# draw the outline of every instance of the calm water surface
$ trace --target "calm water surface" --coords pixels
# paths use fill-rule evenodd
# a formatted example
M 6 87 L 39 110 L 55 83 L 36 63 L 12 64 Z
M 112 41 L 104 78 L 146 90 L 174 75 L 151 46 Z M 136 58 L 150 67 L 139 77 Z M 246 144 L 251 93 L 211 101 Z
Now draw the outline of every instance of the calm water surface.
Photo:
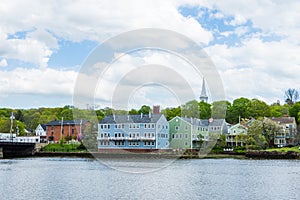
M 300 199 L 300 161 L 288 160 L 248 160 L 226 159 L 211 159 L 177 160 L 168 166 L 150 173 L 129 173 L 114 169 L 92 159 L 72 158 L 28 158 L 24 159 L 0 160 L 0 199 L 96 199 L 256 199 Z M 111 161 L 118 165 L 118 169 L 124 168 L 134 170 L 134 162 L 125 159 L 122 161 Z M 160 164 L 161 161 L 154 161 Z M 151 167 L 146 165 L 143 168 Z

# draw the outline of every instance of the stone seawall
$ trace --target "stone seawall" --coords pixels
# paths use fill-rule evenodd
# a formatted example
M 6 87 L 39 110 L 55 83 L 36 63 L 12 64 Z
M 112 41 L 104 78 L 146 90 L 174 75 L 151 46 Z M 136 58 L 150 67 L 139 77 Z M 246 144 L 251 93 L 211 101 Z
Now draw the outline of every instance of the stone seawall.
M 263 159 L 299 159 L 300 157 L 300 155 L 298 153 L 291 151 L 287 152 L 283 152 L 271 151 L 272 152 L 264 151 L 249 151 L 244 155 L 248 158 Z

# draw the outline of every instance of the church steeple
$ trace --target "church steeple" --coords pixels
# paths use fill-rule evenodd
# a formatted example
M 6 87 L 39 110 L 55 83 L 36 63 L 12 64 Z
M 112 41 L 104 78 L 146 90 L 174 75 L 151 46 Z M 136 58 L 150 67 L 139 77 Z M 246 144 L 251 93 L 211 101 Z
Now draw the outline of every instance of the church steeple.
M 207 104 L 208 98 L 206 91 L 205 81 L 203 77 L 203 79 L 202 88 L 200 96 L 200 101 L 206 102 Z

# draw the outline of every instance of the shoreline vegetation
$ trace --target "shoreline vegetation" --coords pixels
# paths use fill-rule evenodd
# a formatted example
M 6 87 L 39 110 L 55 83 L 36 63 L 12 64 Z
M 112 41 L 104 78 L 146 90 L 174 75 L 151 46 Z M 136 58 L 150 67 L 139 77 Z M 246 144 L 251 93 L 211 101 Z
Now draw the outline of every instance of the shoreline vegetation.
M 125 151 L 116 153 L 112 152 L 90 152 L 81 144 L 50 144 L 37 151 L 34 155 L 34 157 L 70 157 L 93 158 L 115 158 L 120 159 L 125 158 L 137 158 L 158 159 L 162 158 L 181 159 L 197 159 L 201 158 L 206 159 L 223 159 L 227 158 L 240 159 L 300 159 L 300 150 L 296 147 L 275 148 L 264 150 L 239 150 L 226 152 L 218 150 L 213 150 L 208 154 L 204 156 L 199 156 L 197 151 L 193 151 L 187 150 L 183 153 L 179 154 L 173 153 L 163 153 L 159 152 L 143 153 L 136 153 Z

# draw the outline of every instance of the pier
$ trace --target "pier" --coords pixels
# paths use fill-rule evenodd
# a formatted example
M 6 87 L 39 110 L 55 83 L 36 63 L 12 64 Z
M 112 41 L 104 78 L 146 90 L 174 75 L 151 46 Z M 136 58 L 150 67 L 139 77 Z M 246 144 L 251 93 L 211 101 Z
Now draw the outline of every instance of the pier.
M 0 142 L 0 159 L 5 158 L 11 158 L 20 157 L 31 156 L 34 154 L 35 150 L 35 143 L 31 143 L 13 142 Z

